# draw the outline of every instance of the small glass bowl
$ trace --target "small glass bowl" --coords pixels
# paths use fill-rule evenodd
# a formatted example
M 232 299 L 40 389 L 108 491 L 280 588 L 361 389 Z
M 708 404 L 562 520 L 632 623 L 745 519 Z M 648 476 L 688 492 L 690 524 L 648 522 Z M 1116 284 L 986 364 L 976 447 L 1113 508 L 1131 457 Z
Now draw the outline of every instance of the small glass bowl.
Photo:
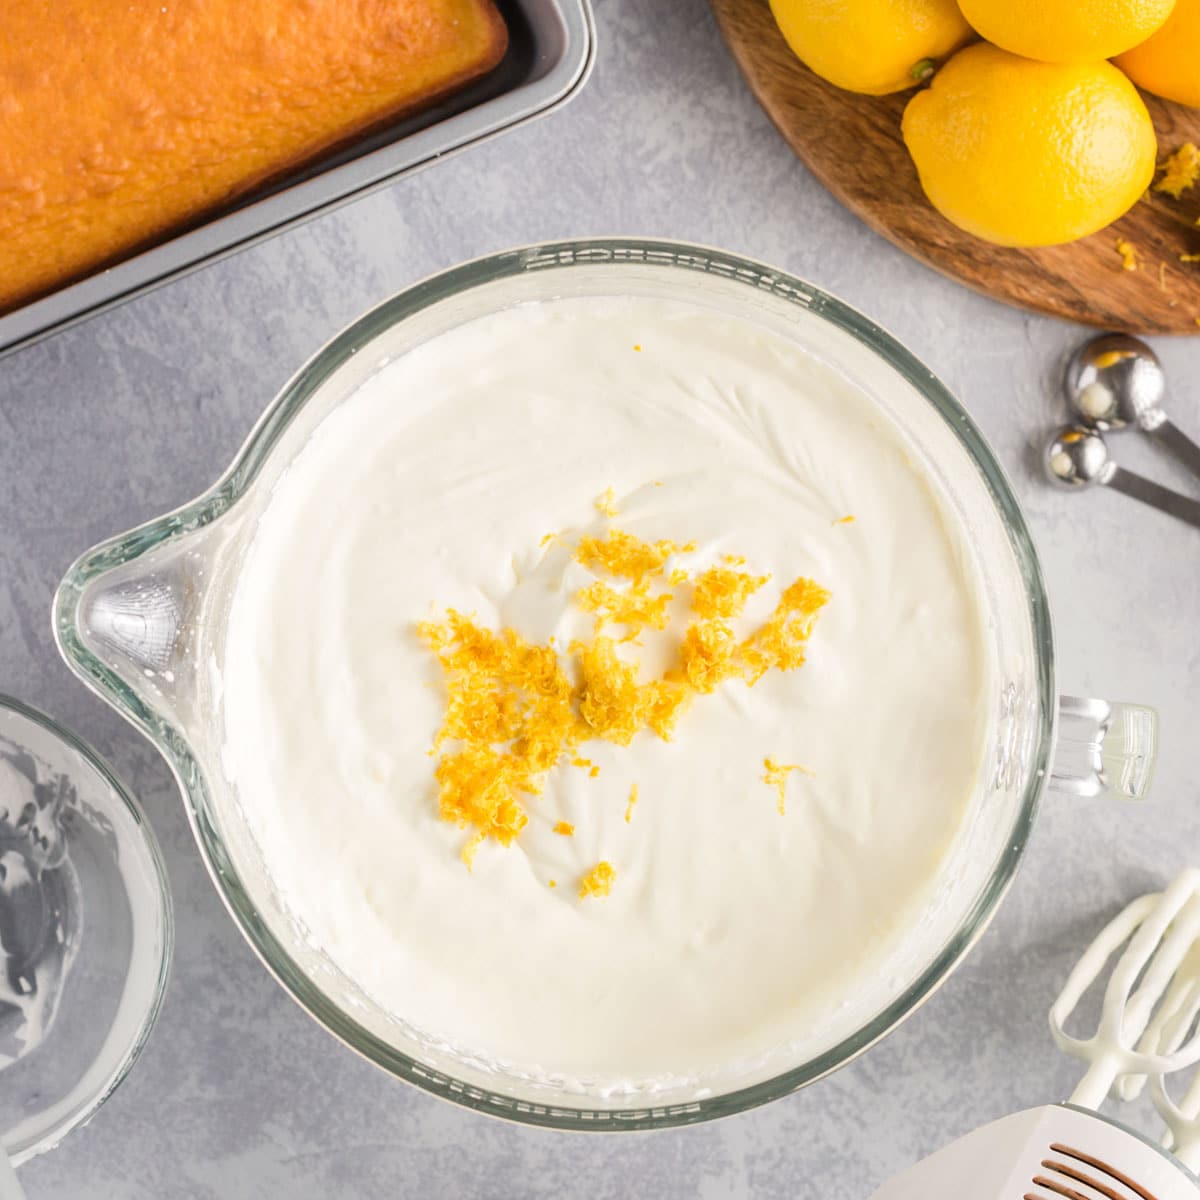
M 87 1121 L 124 1078 L 142 1048 L 158 1014 L 167 981 L 173 943 L 173 926 L 168 882 L 157 842 L 136 802 L 92 749 L 41 713 L 0 694 L 0 1140 L 15 1166 L 55 1146 L 70 1130 Z

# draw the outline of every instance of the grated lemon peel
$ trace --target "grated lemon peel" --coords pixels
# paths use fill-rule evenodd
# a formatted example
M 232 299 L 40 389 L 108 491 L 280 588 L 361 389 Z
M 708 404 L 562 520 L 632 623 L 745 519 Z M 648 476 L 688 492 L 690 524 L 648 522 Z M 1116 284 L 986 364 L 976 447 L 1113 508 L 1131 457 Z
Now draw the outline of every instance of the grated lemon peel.
M 1200 151 L 1193 143 L 1185 142 L 1160 165 L 1163 175 L 1153 186 L 1153 190 L 1164 193 L 1175 199 L 1180 199 L 1183 193 L 1195 185 L 1200 178 Z
M 700 574 L 695 580 L 691 611 L 701 618 L 734 618 L 741 615 L 749 598 L 770 580 L 770 575 L 755 576 L 726 567 L 713 567 Z
M 616 876 L 615 870 L 609 861 L 602 860 L 581 878 L 578 895 L 580 900 L 590 897 L 605 897 L 609 895 Z
M 808 768 L 799 764 L 782 764 L 770 756 L 766 756 L 763 761 L 765 770 L 763 782 L 777 789 L 778 797 L 778 812 L 780 816 L 785 815 L 786 787 L 788 777 L 792 772 L 797 771 L 810 776 L 814 773 Z
M 603 494 L 596 500 L 595 505 L 598 511 L 605 516 L 610 518 L 618 515 L 620 511 L 616 501 L 614 490 L 610 485 Z
M 805 663 L 805 646 L 830 592 L 803 576 L 784 589 L 771 615 L 745 638 L 739 638 L 730 623 L 770 578 L 719 565 L 693 574 L 680 567 L 667 574 L 669 560 L 695 550 L 694 543 L 648 542 L 620 529 L 610 529 L 603 537 L 581 536 L 574 551 L 575 560 L 602 578 L 576 594 L 574 603 L 597 618 L 591 640 L 572 642 L 562 657 L 552 644 L 533 644 L 509 627 L 496 632 L 478 625 L 472 617 L 450 608 L 442 619 L 419 622 L 416 634 L 439 662 L 445 689 L 445 712 L 433 746 L 439 817 L 471 832 L 461 854 L 468 868 L 484 840 L 510 846 L 528 822 L 527 801 L 543 792 L 547 773 L 564 759 L 595 777 L 600 768 L 577 752 L 582 743 L 595 738 L 625 747 L 642 731 L 669 742 L 679 720 L 696 699 L 737 678 L 752 687 L 768 670 L 793 671 Z M 692 591 L 688 617 L 673 665 L 659 678 L 642 682 L 638 663 L 622 657 L 606 625 L 668 630 L 671 593 L 654 590 L 675 584 L 680 572 Z M 626 809 L 627 822 L 638 797 L 635 784 Z M 569 822 L 557 822 L 555 833 L 574 833 Z

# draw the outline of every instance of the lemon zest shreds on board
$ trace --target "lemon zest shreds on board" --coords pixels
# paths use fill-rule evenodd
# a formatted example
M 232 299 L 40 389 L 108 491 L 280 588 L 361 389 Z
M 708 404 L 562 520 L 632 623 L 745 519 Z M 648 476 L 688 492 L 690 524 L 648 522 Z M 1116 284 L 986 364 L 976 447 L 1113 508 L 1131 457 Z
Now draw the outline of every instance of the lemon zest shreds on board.
M 548 882 L 548 886 L 551 888 L 557 888 L 557 881 L 551 878 Z
M 1181 263 L 1200 263 L 1200 253 L 1195 254 L 1181 254 L 1178 256 Z
M 834 521 L 834 525 L 841 525 L 853 523 L 856 519 L 853 514 L 848 514 L 839 518 Z
M 735 618 L 741 614 L 750 596 L 769 581 L 770 575 L 755 576 L 726 567 L 711 567 L 696 578 L 691 606 L 694 613 L 702 618 Z
M 741 616 L 748 600 L 771 578 L 715 566 L 692 575 L 680 567 L 681 582 L 693 584 L 688 621 L 678 645 L 675 663 L 658 678 L 641 680 L 639 660 L 622 657 L 619 642 L 602 630 L 606 623 L 625 625 L 634 635 L 643 628 L 670 632 L 666 564 L 673 555 L 693 552 L 694 543 L 647 542 L 615 528 L 602 538 L 580 537 L 575 560 L 601 577 L 575 595 L 576 606 L 597 616 L 597 626 L 590 639 L 573 641 L 561 656 L 550 638 L 546 645 L 532 643 L 510 628 L 493 631 L 451 608 L 441 620 L 418 623 L 417 635 L 438 661 L 445 689 L 445 711 L 433 746 L 440 818 L 471 831 L 461 854 L 468 867 L 485 839 L 509 846 L 528 822 L 527 802 L 544 791 L 547 774 L 564 759 L 595 777 L 600 768 L 578 752 L 582 742 L 597 738 L 624 747 L 643 731 L 669 742 L 679 721 L 694 701 L 734 678 L 752 686 L 768 669 L 792 670 L 805 662 L 804 646 L 830 593 L 802 576 L 786 588 L 769 618 L 741 641 L 730 622 Z M 634 786 L 625 811 L 628 821 L 638 794 Z M 555 833 L 572 834 L 570 823 L 557 822 Z
M 628 799 L 624 817 L 626 823 L 630 823 L 634 808 L 638 800 L 639 788 L 636 783 L 632 785 Z
M 1117 252 L 1121 257 L 1121 269 L 1128 271 L 1135 271 L 1139 269 L 1138 250 L 1133 243 L 1125 239 L 1118 239 L 1115 244 Z
M 765 770 L 763 782 L 776 788 L 778 793 L 778 811 L 781 816 L 785 815 L 785 807 L 786 785 L 788 777 L 793 771 L 799 771 L 808 775 L 814 774 L 810 769 L 799 764 L 780 764 L 772 756 L 766 756 L 763 761 Z
M 553 827 L 553 832 L 562 836 L 573 836 L 575 829 L 574 825 L 566 821 L 559 820 Z
M 617 873 L 609 862 L 602 860 L 581 878 L 579 889 L 579 899 L 582 900 L 590 896 L 597 897 L 605 897 L 609 895 Z
M 610 485 L 603 494 L 595 502 L 596 509 L 609 518 L 619 515 L 619 509 L 616 500 L 614 490 Z
M 1164 173 L 1162 178 L 1153 185 L 1153 190 L 1165 193 L 1177 200 L 1200 180 L 1200 151 L 1193 143 L 1187 142 L 1182 145 L 1161 164 L 1160 168 Z

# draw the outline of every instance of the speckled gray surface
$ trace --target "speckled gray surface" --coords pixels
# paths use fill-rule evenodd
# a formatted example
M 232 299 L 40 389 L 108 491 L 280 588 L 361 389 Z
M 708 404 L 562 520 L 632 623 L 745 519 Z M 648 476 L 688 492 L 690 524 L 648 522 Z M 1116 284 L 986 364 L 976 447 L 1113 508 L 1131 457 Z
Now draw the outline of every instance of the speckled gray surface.
M 740 81 L 702 0 L 598 0 L 599 62 L 586 92 L 562 112 L 0 362 L 0 686 L 46 709 L 94 742 L 137 791 L 165 848 L 176 901 L 179 949 L 161 1021 L 135 1071 L 88 1127 L 21 1171 L 31 1199 L 258 1197 L 626 1197 L 862 1198 L 890 1172 L 986 1119 L 1069 1092 L 1075 1069 L 1052 1054 L 1044 1013 L 1081 940 L 1126 899 L 1200 857 L 1200 792 L 1195 777 L 1200 708 L 1200 535 L 1112 493 L 1072 496 L 1051 492 L 1030 468 L 1036 440 L 1059 415 L 1054 379 L 1081 330 L 1006 308 L 967 292 L 909 260 L 845 213 L 794 159 Z M 150 746 L 74 681 L 56 655 L 47 618 L 52 591 L 64 569 L 87 545 L 191 498 L 225 465 L 261 408 L 298 363 L 347 320 L 412 280 L 470 257 L 514 244 L 582 233 L 648 233 L 713 243 L 783 266 L 844 297 L 890 329 L 949 383 L 987 433 L 1022 497 L 1043 554 L 1057 620 L 1061 686 L 1070 691 L 1152 702 L 1162 713 L 1162 756 L 1152 802 L 1144 807 L 1047 801 L 1016 885 L 986 937 L 940 993 L 889 1039 L 831 1079 L 767 1107 L 716 1124 L 660 1134 L 602 1138 L 525 1130 L 459 1111 L 384 1076 L 335 1044 L 272 983 L 229 922 L 198 861 L 169 772 Z M 1161 342 L 1179 422 L 1200 429 L 1199 343 Z M 1120 442 L 1124 457 L 1148 464 L 1143 447 Z

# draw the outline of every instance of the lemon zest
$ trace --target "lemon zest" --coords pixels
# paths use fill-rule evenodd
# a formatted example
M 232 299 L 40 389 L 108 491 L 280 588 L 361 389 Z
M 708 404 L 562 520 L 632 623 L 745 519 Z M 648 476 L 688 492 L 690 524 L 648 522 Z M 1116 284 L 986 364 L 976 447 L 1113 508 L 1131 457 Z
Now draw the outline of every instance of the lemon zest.
M 777 762 L 772 756 L 766 756 L 763 761 L 765 771 L 763 782 L 777 789 L 778 797 L 778 812 L 780 816 L 785 815 L 785 800 L 787 779 L 792 772 L 797 771 L 810 776 L 814 774 L 810 769 L 800 764 L 784 764 Z
M 691 606 L 693 612 L 702 618 L 735 618 L 741 614 L 749 598 L 770 580 L 770 575 L 755 576 L 726 567 L 711 567 L 696 578 Z
M 656 630 L 665 630 L 669 621 L 667 606 L 674 597 L 669 592 L 653 596 L 650 592 L 650 580 L 644 579 L 622 592 L 599 579 L 575 594 L 575 603 L 585 611 L 596 615 L 598 629 L 606 623 L 624 625 L 628 631 L 626 640 L 632 640 L 647 626 Z
M 615 870 L 607 860 L 602 860 L 581 878 L 578 895 L 581 901 L 589 897 L 605 897 L 609 895 L 616 876 Z
M 634 808 L 638 800 L 639 788 L 636 783 L 632 785 L 628 799 L 624 817 L 625 823 L 630 823 Z
M 770 617 L 740 641 L 730 622 L 742 614 L 747 602 L 770 578 L 713 566 L 695 575 L 690 611 L 673 666 L 656 679 L 639 680 L 639 663 L 622 657 L 618 642 L 599 628 L 609 622 L 667 630 L 670 593 L 652 594 L 672 555 L 694 551 L 694 543 L 647 542 L 615 528 L 602 538 L 581 537 L 575 549 L 576 560 L 609 579 L 600 579 L 574 597 L 581 608 L 598 614 L 597 629 L 589 640 L 572 642 L 562 657 L 552 644 L 533 644 L 508 627 L 497 632 L 478 625 L 472 617 L 449 608 L 442 620 L 419 622 L 416 633 L 441 666 L 445 695 L 444 719 L 433 743 L 440 818 L 471 831 L 461 855 L 469 868 L 482 841 L 490 839 L 509 846 L 528 823 L 527 803 L 544 791 L 546 776 L 563 758 L 595 777 L 600 767 L 577 752 L 582 742 L 596 738 L 627 746 L 643 730 L 669 742 L 680 719 L 696 699 L 739 677 L 750 687 L 769 669 L 792 670 L 805 663 L 805 644 L 830 593 L 802 576 L 786 587 Z M 625 811 L 628 821 L 638 794 L 635 784 Z M 568 822 L 553 826 L 559 834 L 574 833 Z M 627 581 L 621 590 L 609 580 Z
M 1139 269 L 1139 252 L 1133 243 L 1125 239 L 1117 239 L 1116 244 L 1116 249 L 1121 258 L 1121 269 L 1128 271 L 1135 271 Z
M 771 668 L 785 671 L 797 669 L 805 663 L 805 648 L 819 612 L 830 599 L 830 592 L 814 582 L 802 577 L 793 582 L 784 592 L 774 611 L 765 624 L 741 645 L 740 654 L 749 671 L 747 681 L 753 685 Z
M 1158 167 L 1164 172 L 1162 178 L 1153 185 L 1153 190 L 1164 193 L 1175 199 L 1180 199 L 1183 193 L 1195 185 L 1200 178 L 1200 151 L 1192 142 L 1185 142 Z
M 732 629 L 726 622 L 717 619 L 692 622 L 686 630 L 680 650 L 680 675 L 690 688 L 699 694 L 711 694 L 722 682 L 742 675 L 743 667 L 737 656 L 739 645 Z
M 619 515 L 619 509 L 613 488 L 610 485 L 603 494 L 595 502 L 596 508 L 604 515 L 609 518 Z
M 460 856 L 469 871 L 473 869 L 473 863 L 478 849 L 488 835 L 481 829 L 476 832 L 463 846 Z
M 580 539 L 576 553 L 576 560 L 585 567 L 606 573 L 614 577 L 627 579 L 636 586 L 647 579 L 661 577 L 666 561 L 675 553 L 689 550 L 671 541 L 646 542 L 624 531 L 613 529 L 602 539 L 586 535 Z

